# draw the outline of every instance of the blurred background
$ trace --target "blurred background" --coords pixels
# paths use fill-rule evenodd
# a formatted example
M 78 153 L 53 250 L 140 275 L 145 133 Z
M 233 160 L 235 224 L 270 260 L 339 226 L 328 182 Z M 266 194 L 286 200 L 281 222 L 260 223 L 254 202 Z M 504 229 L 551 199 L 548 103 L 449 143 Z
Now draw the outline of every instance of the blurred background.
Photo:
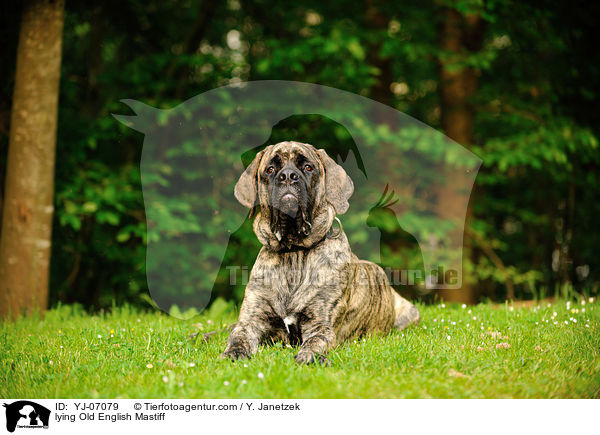
M 38 0 L 26 2 L 4 2 L 0 7 L 0 212 L 3 216 L 0 232 L 0 315 L 31 306 L 79 303 L 92 310 L 126 302 L 144 307 L 151 303 L 146 280 L 147 232 L 139 166 L 144 136 L 120 124 L 109 114 L 129 111 L 119 100 L 130 97 L 163 110 L 218 86 L 253 80 L 274 79 L 304 81 L 338 88 L 379 101 L 422 121 L 470 149 L 483 160 L 469 205 L 465 240 L 463 289 L 426 295 L 405 287 L 398 290 L 429 302 L 437 298 L 466 303 L 598 294 L 600 279 L 600 234 L 597 220 L 600 213 L 599 155 L 600 113 L 596 106 L 600 89 L 600 54 L 595 43 L 600 4 L 581 1 L 405 1 L 315 2 L 172 0 L 67 2 Z M 17 133 L 21 119 L 15 111 L 16 99 L 36 90 L 44 95 L 58 93 L 57 130 L 48 146 L 55 147 L 55 170 L 44 178 L 23 164 L 19 173 L 16 158 L 9 158 L 9 145 L 20 144 L 23 155 L 37 155 Z M 20 207 L 14 186 L 28 178 L 30 193 L 48 186 L 52 176 L 54 197 L 30 195 L 29 201 L 54 206 L 49 242 L 50 262 L 28 260 L 25 252 L 19 274 L 9 271 L 26 237 L 17 226 L 37 216 Z M 307 115 L 286 120 L 273 129 L 272 141 L 292 138 L 313 143 L 342 143 L 349 140 L 346 129 L 325 117 Z M 385 224 L 386 213 L 373 213 L 371 224 L 382 229 L 382 256 L 419 267 L 420 252 L 415 243 Z M 259 247 L 248 224 L 239 229 L 236 239 L 241 249 L 227 251 L 237 264 L 251 264 Z M 59 29 L 47 58 L 27 56 L 27 37 L 45 32 L 50 21 Z M 37 86 L 44 73 L 19 84 L 25 68 L 36 69 L 36 58 L 42 69 L 58 58 L 59 87 Z M 191 211 L 181 204 L 171 204 L 167 214 L 172 231 L 193 232 Z M 213 297 L 240 303 L 244 287 L 231 287 L 222 275 L 213 289 Z M 19 277 L 26 274 L 36 281 L 36 297 L 27 299 L 28 287 Z M 170 257 L 193 267 L 185 252 L 172 252 Z M 22 55 L 21 73 L 16 72 Z

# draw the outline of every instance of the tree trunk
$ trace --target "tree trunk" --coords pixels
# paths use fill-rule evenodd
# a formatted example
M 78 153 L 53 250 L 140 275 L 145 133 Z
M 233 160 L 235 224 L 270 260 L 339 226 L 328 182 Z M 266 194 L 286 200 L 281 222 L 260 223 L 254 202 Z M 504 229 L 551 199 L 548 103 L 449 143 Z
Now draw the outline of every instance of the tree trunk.
M 372 99 L 388 106 L 393 106 L 393 96 L 390 87 L 393 81 L 392 62 L 390 57 L 382 58 L 380 54 L 382 46 L 382 41 L 378 40 L 368 44 L 367 62 L 379 70 L 379 75 L 376 82 L 370 89 L 369 97 Z M 390 17 L 385 15 L 379 10 L 375 0 L 365 0 L 365 25 L 367 29 L 375 34 L 385 32 L 388 27 Z
M 25 4 L 21 23 L 11 119 L 0 246 L 0 317 L 16 317 L 25 312 L 43 311 L 47 308 L 53 205 L 54 171 L 62 38 L 64 15 L 64 0 L 32 0 Z
M 446 135 L 463 146 L 467 147 L 473 143 L 474 108 L 470 101 L 477 89 L 477 71 L 471 67 L 457 68 L 456 63 L 465 57 L 481 49 L 483 39 L 484 23 L 480 16 L 474 14 L 464 15 L 454 9 L 444 8 L 439 36 L 440 46 L 443 55 L 440 65 L 440 88 L 441 118 L 442 128 Z M 463 272 L 462 288 L 454 290 L 439 290 L 438 295 L 446 301 L 455 302 L 476 303 L 475 289 Z M 456 200 L 456 191 L 442 189 L 439 193 L 439 207 L 445 214 L 458 206 L 462 206 L 462 201 Z M 471 248 L 469 237 L 469 232 L 465 230 L 463 258 L 470 256 Z M 450 169 L 446 175 L 447 179 L 455 179 L 460 175 Z M 469 226 L 469 221 L 472 213 L 468 208 L 464 226 Z M 457 215 L 451 211 L 450 215 Z

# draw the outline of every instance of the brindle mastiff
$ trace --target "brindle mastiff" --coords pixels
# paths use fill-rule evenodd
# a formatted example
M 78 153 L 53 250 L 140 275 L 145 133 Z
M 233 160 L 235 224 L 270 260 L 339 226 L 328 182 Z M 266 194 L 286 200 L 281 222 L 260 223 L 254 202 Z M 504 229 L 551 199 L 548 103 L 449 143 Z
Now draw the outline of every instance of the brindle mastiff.
M 401 329 L 419 321 L 420 315 L 416 307 L 396 293 L 392 288 L 383 270 L 372 262 L 359 260 L 352 252 L 346 236 L 336 216 L 345 213 L 349 207 L 348 200 L 353 192 L 353 183 L 344 170 L 321 149 L 315 149 L 312 145 L 295 142 L 282 142 L 268 147 L 259 153 L 241 176 L 235 187 L 235 197 L 256 215 L 253 225 L 254 230 L 263 247 L 259 253 L 248 282 L 238 321 L 229 336 L 226 348 L 221 357 L 233 360 L 249 357 L 257 351 L 259 343 L 276 340 L 301 345 L 295 360 L 300 363 L 326 362 L 325 356 L 330 348 L 350 338 L 374 332 L 388 333 L 392 328 Z

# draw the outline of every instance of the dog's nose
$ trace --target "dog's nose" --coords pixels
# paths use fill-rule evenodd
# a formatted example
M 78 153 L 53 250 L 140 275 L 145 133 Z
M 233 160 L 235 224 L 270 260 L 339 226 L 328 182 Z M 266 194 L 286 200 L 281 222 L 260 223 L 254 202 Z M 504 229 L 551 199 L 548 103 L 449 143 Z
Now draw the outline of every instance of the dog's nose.
M 293 183 L 299 180 L 299 175 L 297 171 L 291 168 L 283 168 L 280 172 L 278 176 L 278 178 L 280 182 L 284 182 Z

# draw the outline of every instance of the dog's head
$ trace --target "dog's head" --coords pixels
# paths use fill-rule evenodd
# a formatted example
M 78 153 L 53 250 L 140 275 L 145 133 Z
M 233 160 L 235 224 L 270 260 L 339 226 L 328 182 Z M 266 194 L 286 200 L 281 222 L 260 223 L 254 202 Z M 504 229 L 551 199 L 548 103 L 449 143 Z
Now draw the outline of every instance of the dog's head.
M 348 198 L 353 194 L 353 183 L 344 170 L 321 149 L 315 149 L 312 145 L 289 141 L 269 146 L 259 153 L 241 176 L 235 187 L 235 195 L 239 202 L 249 208 L 258 210 L 254 224 L 255 233 L 262 244 L 274 250 L 289 249 L 293 247 L 310 247 L 323 238 L 331 226 L 336 214 L 344 214 L 349 207 Z

